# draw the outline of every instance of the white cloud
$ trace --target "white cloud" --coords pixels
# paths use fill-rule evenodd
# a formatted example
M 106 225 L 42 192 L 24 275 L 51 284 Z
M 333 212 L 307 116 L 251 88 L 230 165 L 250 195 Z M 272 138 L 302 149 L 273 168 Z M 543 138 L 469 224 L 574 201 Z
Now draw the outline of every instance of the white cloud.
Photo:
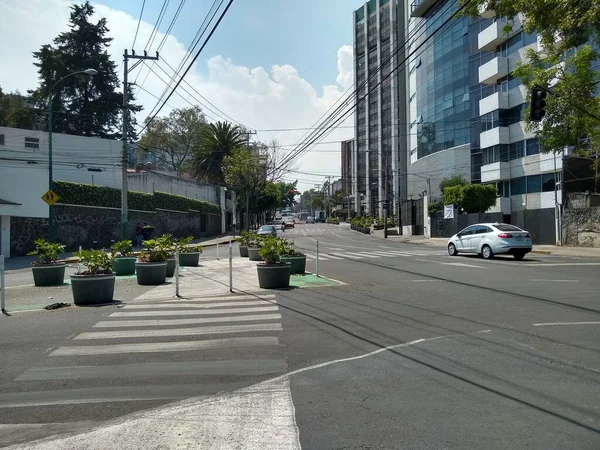
M 352 83 L 352 47 L 345 45 L 338 50 L 336 85 L 314 87 L 299 75 L 296 69 L 289 65 L 275 65 L 269 68 L 240 66 L 225 55 L 203 55 L 184 79 L 212 103 L 237 121 L 258 130 L 270 129 L 311 127 L 339 98 Z M 59 33 L 67 29 L 70 2 L 61 0 L 30 0 L 26 2 L 14 2 L 10 0 L 0 0 L 0 14 L 3 24 L 0 28 L 0 42 L 4 42 L 0 64 L 0 85 L 6 91 L 18 89 L 22 92 L 37 86 L 37 74 L 31 53 L 50 41 Z M 97 17 L 106 17 L 112 44 L 109 50 L 112 59 L 120 66 L 123 49 L 131 47 L 138 19 L 101 4 L 94 4 Z M 317 145 L 317 149 L 303 156 L 297 164 L 298 171 L 339 174 L 340 164 L 339 143 Z M 161 58 L 175 68 L 187 54 L 184 43 L 169 35 L 161 52 Z M 258 132 L 258 139 L 265 141 L 276 138 L 283 144 L 294 144 L 308 131 L 280 132 Z M 145 108 L 138 118 L 140 124 L 156 103 L 156 98 L 138 89 L 138 100 Z M 156 75 L 150 73 L 142 87 L 158 96 L 163 92 L 165 85 Z M 142 21 L 136 43 L 138 51 L 147 43 L 154 25 Z M 330 134 L 324 141 L 335 141 L 352 137 L 353 129 L 338 129 Z M 322 183 L 324 178 L 297 174 L 302 189 L 310 188 L 315 183 Z M 199 103 L 191 97 L 198 96 L 183 83 L 177 91 L 194 104 Z M 175 93 L 167 103 L 176 108 L 190 105 Z M 137 79 L 138 84 L 142 83 L 149 71 L 143 67 L 138 78 L 136 68 L 130 76 L 130 81 Z M 163 35 L 159 33 L 155 39 L 153 48 L 162 40 Z M 154 67 L 158 75 L 167 81 L 167 75 Z M 168 114 L 171 106 L 165 106 L 159 115 Z M 220 114 L 203 107 L 209 116 Z M 352 125 L 351 114 L 343 125 Z M 160 65 L 171 73 L 163 61 Z M 213 38 L 219 39 L 219 29 Z

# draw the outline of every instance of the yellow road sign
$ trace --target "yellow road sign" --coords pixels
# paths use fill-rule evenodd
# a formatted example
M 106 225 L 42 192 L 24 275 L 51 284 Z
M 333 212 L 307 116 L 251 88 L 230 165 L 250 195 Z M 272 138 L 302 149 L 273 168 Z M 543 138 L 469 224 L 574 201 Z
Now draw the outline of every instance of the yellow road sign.
M 51 190 L 49 190 L 40 198 L 50 206 L 55 204 L 60 198 L 58 194 Z

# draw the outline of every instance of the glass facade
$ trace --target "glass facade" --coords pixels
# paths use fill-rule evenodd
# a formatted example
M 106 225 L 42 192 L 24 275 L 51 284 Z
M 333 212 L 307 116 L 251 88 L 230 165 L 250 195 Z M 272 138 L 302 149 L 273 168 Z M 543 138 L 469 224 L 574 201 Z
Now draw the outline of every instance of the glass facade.
M 417 102 L 417 154 L 419 158 L 450 148 L 468 143 L 470 138 L 469 133 L 469 120 L 471 116 L 469 105 L 468 36 L 468 23 L 470 19 L 461 17 L 451 21 L 444 29 L 436 33 L 436 38 L 427 41 L 416 65 L 416 77 L 417 81 L 415 101 Z M 427 21 L 426 32 L 420 32 L 420 37 L 416 43 L 418 45 L 446 21 L 456 9 L 456 3 L 450 8 L 450 2 L 444 2 L 437 8 L 433 8 L 424 15 Z

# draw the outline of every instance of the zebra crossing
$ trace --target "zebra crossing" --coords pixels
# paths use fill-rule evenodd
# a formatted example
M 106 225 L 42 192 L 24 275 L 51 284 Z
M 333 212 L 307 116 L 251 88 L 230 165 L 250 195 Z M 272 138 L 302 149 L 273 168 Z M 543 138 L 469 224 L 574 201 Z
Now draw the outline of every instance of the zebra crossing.
M 93 418 L 82 417 L 81 408 L 71 412 L 72 405 L 94 404 L 94 411 L 105 407 L 108 418 L 111 405 L 137 402 L 133 409 L 143 409 L 145 404 L 156 405 L 156 401 L 164 403 L 196 396 L 210 395 L 229 388 L 234 389 L 284 373 L 287 369 L 284 349 L 280 341 L 282 331 L 281 316 L 274 294 L 264 294 L 259 297 L 244 294 L 230 295 L 188 299 L 175 302 L 171 299 L 156 299 L 128 304 L 109 314 L 89 329 L 72 336 L 58 346 L 48 350 L 38 366 L 29 369 L 17 376 L 10 385 L 0 390 L 0 414 L 10 415 L 11 408 L 44 407 L 58 408 L 60 420 L 76 422 Z M 35 389 L 25 389 L 35 383 Z
M 443 256 L 447 254 L 442 250 L 403 251 L 397 250 L 383 250 L 355 251 L 338 250 L 332 251 L 327 249 L 323 252 L 319 251 L 319 261 L 336 260 L 342 260 L 346 259 L 355 260 L 365 260 L 385 258 L 404 258 L 430 256 Z M 316 254 L 311 252 L 305 252 L 308 260 L 316 260 Z

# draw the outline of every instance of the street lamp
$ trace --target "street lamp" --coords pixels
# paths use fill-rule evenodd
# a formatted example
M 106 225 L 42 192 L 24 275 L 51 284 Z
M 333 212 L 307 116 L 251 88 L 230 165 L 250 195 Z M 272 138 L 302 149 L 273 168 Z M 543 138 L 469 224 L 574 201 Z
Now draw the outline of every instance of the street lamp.
M 98 75 L 98 70 L 89 68 L 84 70 L 71 73 L 60 79 L 51 86 L 48 92 L 48 151 L 49 173 L 49 191 L 52 191 L 53 187 L 53 175 L 52 152 L 52 105 L 54 97 L 53 90 L 60 82 L 69 77 L 77 74 Z M 53 205 L 49 205 L 49 241 L 54 242 L 54 224 Z

